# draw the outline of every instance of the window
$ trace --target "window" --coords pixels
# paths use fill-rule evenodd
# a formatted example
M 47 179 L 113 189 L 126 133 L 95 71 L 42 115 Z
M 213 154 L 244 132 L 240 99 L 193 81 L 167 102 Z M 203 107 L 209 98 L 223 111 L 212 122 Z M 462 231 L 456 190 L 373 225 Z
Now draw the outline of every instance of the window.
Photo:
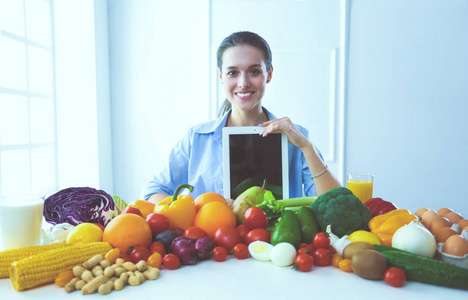
M 0 0 L 0 195 L 11 195 L 34 191 L 46 194 L 57 189 L 57 167 L 56 158 L 57 150 L 55 84 L 54 79 L 54 48 L 52 0 Z

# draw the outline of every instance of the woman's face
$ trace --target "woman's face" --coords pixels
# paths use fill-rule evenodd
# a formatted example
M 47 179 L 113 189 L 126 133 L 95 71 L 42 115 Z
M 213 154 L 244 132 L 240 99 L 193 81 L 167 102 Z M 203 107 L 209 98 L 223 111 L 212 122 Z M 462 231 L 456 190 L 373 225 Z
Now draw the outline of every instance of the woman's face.
M 220 70 L 220 79 L 223 84 L 226 96 L 231 103 L 233 109 L 238 109 L 242 111 L 247 112 L 254 110 L 261 112 L 261 100 L 264 94 L 266 85 L 271 79 L 272 73 L 272 68 L 267 71 L 262 51 L 255 47 L 248 45 L 239 45 L 225 50 L 222 59 L 222 70 Z

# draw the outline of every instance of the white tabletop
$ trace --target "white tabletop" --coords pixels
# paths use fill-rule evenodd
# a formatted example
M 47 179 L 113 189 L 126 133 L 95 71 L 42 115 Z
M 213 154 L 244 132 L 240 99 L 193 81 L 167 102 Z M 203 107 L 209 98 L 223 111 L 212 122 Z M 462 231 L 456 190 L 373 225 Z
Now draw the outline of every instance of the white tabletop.
M 370 299 L 374 300 L 393 299 L 426 299 L 446 300 L 468 299 L 468 291 L 442 287 L 408 281 L 402 288 L 395 288 L 388 285 L 383 281 L 377 281 L 365 280 L 354 274 L 344 272 L 331 266 L 325 267 L 315 267 L 309 272 L 305 273 L 297 271 L 289 267 L 277 267 L 270 262 L 261 262 L 250 258 L 243 260 L 238 260 L 230 255 L 225 262 L 203 261 L 191 266 L 183 266 L 176 270 L 169 270 L 162 268 L 160 277 L 153 281 L 147 281 L 137 287 L 127 286 L 121 291 L 112 291 L 107 298 L 118 299 L 171 299 L 284 299 L 290 297 L 296 299 Z M 68 294 L 62 289 L 53 284 L 22 292 L 18 292 L 14 290 L 9 279 L 0 279 L 0 299 L 106 299 L 101 294 L 95 294 L 84 296 L 78 291 Z

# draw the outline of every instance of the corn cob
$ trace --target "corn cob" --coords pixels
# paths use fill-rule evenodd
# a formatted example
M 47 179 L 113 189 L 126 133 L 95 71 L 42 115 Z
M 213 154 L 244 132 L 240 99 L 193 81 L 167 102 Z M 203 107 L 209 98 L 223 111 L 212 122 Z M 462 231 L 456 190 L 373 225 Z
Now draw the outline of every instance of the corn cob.
M 1 251 L 0 254 L 0 278 L 7 278 L 9 275 L 9 270 L 11 267 L 12 263 L 21 259 L 43 252 L 54 249 L 62 248 L 68 245 L 63 242 L 59 242 L 41 246 L 33 246 L 13 249 L 9 250 Z
M 9 273 L 13 287 L 18 291 L 20 291 L 38 286 L 44 284 L 53 282 L 60 272 L 81 264 L 96 254 L 105 254 L 113 248 L 108 242 L 95 242 L 91 243 L 74 245 L 63 248 L 55 249 L 40 253 L 20 260 L 13 263 Z

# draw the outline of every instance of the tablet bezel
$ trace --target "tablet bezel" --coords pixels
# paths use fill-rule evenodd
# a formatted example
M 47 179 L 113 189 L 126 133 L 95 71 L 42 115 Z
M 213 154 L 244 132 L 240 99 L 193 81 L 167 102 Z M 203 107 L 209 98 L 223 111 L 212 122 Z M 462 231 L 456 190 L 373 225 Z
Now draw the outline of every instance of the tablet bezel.
M 224 127 L 222 131 L 223 164 L 223 181 L 224 197 L 231 200 L 230 168 L 229 137 L 231 135 L 252 135 L 254 134 L 259 135 L 264 128 L 257 126 L 238 126 L 234 127 Z M 281 134 L 281 143 L 282 165 L 282 188 L 283 198 L 289 198 L 289 169 L 288 146 L 288 139 L 286 134 L 282 133 L 271 133 L 268 135 L 275 134 Z

